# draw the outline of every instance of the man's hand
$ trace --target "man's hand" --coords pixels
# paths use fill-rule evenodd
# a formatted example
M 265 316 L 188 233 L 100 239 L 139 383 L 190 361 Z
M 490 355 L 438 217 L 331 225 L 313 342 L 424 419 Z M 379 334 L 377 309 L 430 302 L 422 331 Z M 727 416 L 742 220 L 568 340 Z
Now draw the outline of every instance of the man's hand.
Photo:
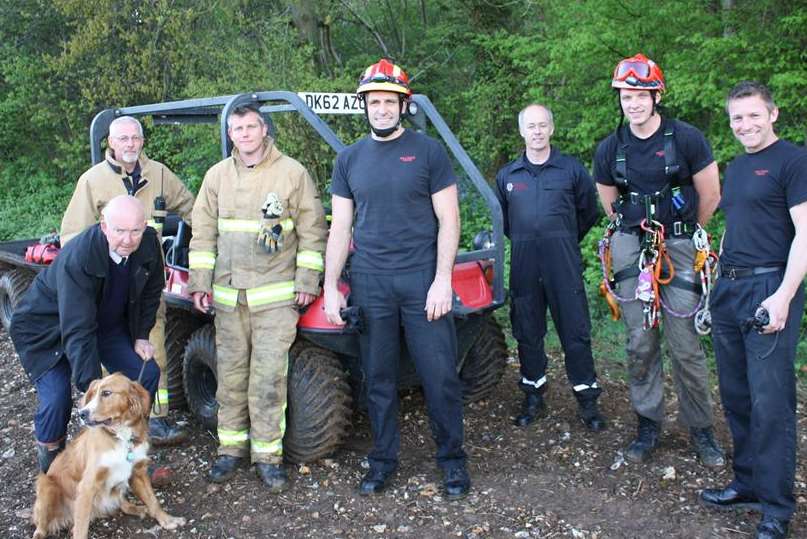
M 437 320 L 451 311 L 453 303 L 453 294 L 450 276 L 446 277 L 436 276 L 428 291 L 425 308 L 426 314 L 429 321 Z
M 203 313 L 208 313 L 211 305 L 211 299 L 209 294 L 204 292 L 194 292 L 192 295 L 194 306 L 197 310 Z
M 331 290 L 326 288 L 324 292 L 324 309 L 328 320 L 331 324 L 343 326 L 345 322 L 340 315 L 340 310 L 348 305 L 347 304 L 344 295 L 335 288 Z
M 763 328 L 762 332 L 766 334 L 773 333 L 780 331 L 785 327 L 789 311 L 790 299 L 783 294 L 777 291 L 762 302 L 760 306 L 764 308 L 768 311 L 770 323 Z
M 304 292 L 297 292 L 295 297 L 295 301 L 298 306 L 303 307 L 307 306 L 311 303 L 316 299 L 315 295 Z
M 155 349 L 153 345 L 147 340 L 141 339 L 137 339 L 134 344 L 134 350 L 140 358 L 141 357 L 145 362 L 153 358 L 155 353 Z

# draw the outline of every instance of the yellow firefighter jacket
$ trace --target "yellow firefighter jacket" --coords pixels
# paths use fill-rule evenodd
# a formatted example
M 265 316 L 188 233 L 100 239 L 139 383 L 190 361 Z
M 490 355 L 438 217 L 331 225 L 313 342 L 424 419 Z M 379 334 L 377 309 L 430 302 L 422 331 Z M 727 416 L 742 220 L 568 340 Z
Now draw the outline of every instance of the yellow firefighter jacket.
M 120 162 L 116 161 L 108 149 L 104 160 L 82 174 L 63 217 L 61 225 L 60 238 L 62 245 L 89 226 L 99 221 L 102 208 L 115 196 L 129 194 L 123 180 L 128 177 L 126 170 Z M 145 214 L 149 225 L 161 232 L 162 225 L 153 221 L 154 199 L 161 194 L 165 197 L 167 211 L 179 214 L 181 218 L 190 224 L 194 198 L 192 194 L 177 176 L 163 164 L 149 159 L 141 152 L 139 160 L 141 171 L 141 186 L 133 195 L 145 205 Z
M 267 149 L 261 162 L 252 167 L 246 167 L 234 148 L 232 156 L 214 165 L 206 174 L 193 209 L 193 236 L 190 244 L 189 265 L 191 270 L 189 291 L 212 293 L 215 308 L 230 312 L 236 307 L 239 290 L 245 290 L 249 309 L 254 312 L 293 303 L 296 291 L 318 295 L 327 230 L 322 205 L 315 184 L 305 168 L 297 161 L 281 153 L 268 136 L 265 143 Z

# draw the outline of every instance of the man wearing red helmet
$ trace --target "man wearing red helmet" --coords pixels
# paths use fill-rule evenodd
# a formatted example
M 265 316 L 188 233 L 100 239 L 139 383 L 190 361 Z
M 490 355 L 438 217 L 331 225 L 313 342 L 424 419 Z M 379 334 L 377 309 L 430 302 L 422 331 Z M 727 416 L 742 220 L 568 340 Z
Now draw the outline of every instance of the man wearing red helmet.
M 638 260 L 646 237 L 640 226 L 645 221 L 663 225 L 666 249 L 675 270 L 671 283 L 660 287 L 665 339 L 672 362 L 672 371 L 680 408 L 680 421 L 689 428 L 692 445 L 703 465 L 718 467 L 725 465 L 724 454 L 713 437 L 713 417 L 706 362 L 692 318 L 700 299 L 701 284 L 693 266 L 696 251 L 692 239 L 693 233 L 710 219 L 719 201 L 720 192 L 718 170 L 708 143 L 700 131 L 687 123 L 666 118 L 660 114 L 659 105 L 665 87 L 664 76 L 659 66 L 641 53 L 620 62 L 615 69 L 611 85 L 617 91 L 622 115 L 628 120 L 598 145 L 594 161 L 594 175 L 602 204 L 609 218 L 616 221 L 617 229 L 610 240 L 616 292 L 619 297 L 634 296 L 639 278 Z M 644 462 L 658 445 L 661 425 L 664 418 L 663 376 L 659 327 L 646 327 L 642 301 L 627 301 L 620 305 L 628 334 L 627 353 L 629 362 L 631 402 L 638 416 L 638 436 L 625 450 L 625 459 L 636 462 Z
M 470 487 L 463 447 L 463 404 L 461 383 L 456 371 L 456 336 L 451 312 L 453 296 L 451 278 L 459 237 L 459 216 L 456 177 L 443 145 L 428 136 L 401 127 L 411 91 L 408 78 L 401 68 L 383 59 L 365 70 L 356 93 L 363 99 L 371 133 L 339 154 L 335 162 L 332 181 L 332 222 L 326 253 L 324 290 L 326 315 L 332 323 L 343 324 L 339 311 L 346 303 L 336 284 L 343 269 L 352 237 L 355 249 L 351 258 L 351 303 L 362 308 L 366 329 L 359 335 L 362 367 L 367 386 L 367 403 L 375 445 L 368 458 L 370 468 L 359 485 L 360 495 L 372 495 L 382 491 L 397 467 L 399 446 L 397 381 L 402 326 L 407 346 L 422 381 L 437 450 L 437 464 L 443 471 L 446 497 L 453 500 L 466 496 Z

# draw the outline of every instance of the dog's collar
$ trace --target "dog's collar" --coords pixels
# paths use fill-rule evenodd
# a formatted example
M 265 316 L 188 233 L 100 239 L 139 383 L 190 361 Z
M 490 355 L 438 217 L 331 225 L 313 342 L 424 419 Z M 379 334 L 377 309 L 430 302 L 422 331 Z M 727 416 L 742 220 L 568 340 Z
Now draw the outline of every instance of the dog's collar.
M 134 450 L 136 446 L 140 445 L 144 440 L 137 438 L 131 428 L 127 427 L 123 427 L 120 431 L 116 430 L 113 431 L 114 436 L 126 444 L 126 458 L 128 462 L 133 462 L 135 459 L 135 454 Z

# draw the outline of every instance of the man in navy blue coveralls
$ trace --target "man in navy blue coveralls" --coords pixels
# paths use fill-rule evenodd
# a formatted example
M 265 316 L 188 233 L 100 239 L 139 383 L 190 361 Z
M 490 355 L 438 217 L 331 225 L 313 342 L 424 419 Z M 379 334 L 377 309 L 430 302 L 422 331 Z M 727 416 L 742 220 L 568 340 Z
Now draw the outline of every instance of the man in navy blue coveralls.
M 63 449 L 72 406 L 71 379 L 80 391 L 86 391 L 91 381 L 101 376 L 101 364 L 110 372 L 121 372 L 136 381 L 142 369 L 141 383 L 154 400 L 161 372 L 154 361 L 148 361 L 154 355 L 154 348 L 147 338 L 154 324 L 164 281 L 162 258 L 156 232 L 147 227 L 142 203 L 132 196 L 122 195 L 112 199 L 103 210 L 100 224 L 93 225 L 77 236 L 61 251 L 54 263 L 39 274 L 13 314 L 10 334 L 25 370 L 36 387 L 39 402 L 34 422 L 39 465 L 42 473 L 46 473 L 55 456 Z
M 457 353 L 456 336 L 451 312 L 453 297 L 451 279 L 459 236 L 459 217 L 456 178 L 444 148 L 434 139 L 401 127 L 400 120 L 411 92 L 405 71 L 385 59 L 368 67 L 361 78 L 357 92 L 363 99 L 371 133 L 340 153 L 335 161 L 332 183 L 332 222 L 326 253 L 324 289 L 326 315 L 333 324 L 343 324 L 339 311 L 346 303 L 336 284 L 345 264 L 352 235 L 355 250 L 350 261 L 351 304 L 361 307 L 366 327 L 359 336 L 362 367 L 367 386 L 367 403 L 375 445 L 368 458 L 370 468 L 358 487 L 360 495 L 371 495 L 382 491 L 397 467 L 399 447 L 397 381 L 402 328 L 405 341 L 422 382 L 437 452 L 437 464 L 443 471 L 446 497 L 453 500 L 467 495 L 470 485 L 463 447 L 463 410 L 462 387 L 456 369 Z
M 777 137 L 772 127 L 779 113 L 770 92 L 760 83 L 745 81 L 735 86 L 728 96 L 727 105 L 731 129 L 747 153 L 734 159 L 726 170 L 721 208 L 727 217 L 720 261 L 720 275 L 711 299 L 712 335 L 718 368 L 721 397 L 734 442 L 733 481 L 725 488 L 703 490 L 700 500 L 709 507 L 751 509 L 764 513 L 756 532 L 759 539 L 783 538 L 788 534 L 789 521 L 795 510 L 794 483 L 797 445 L 795 355 L 805 303 L 803 284 L 807 266 L 807 151 Z M 769 323 L 763 327 L 754 327 L 753 318 L 760 307 L 768 312 Z
M 552 315 L 564 351 L 567 376 L 580 406 L 580 417 L 591 431 L 601 431 L 606 425 L 596 405 L 601 391 L 597 383 L 591 348 L 589 311 L 582 276 L 582 262 L 578 243 L 598 219 L 598 212 L 595 187 L 587 171 L 579 161 L 563 154 L 549 144 L 555 126 L 551 111 L 543 105 L 531 104 L 518 114 L 519 131 L 525 142 L 525 152 L 501 169 L 496 178 L 496 193 L 503 208 L 505 233 L 512 241 L 510 286 L 512 327 L 518 346 L 521 374 L 519 386 L 526 393 L 522 409 L 515 422 L 519 426 L 528 426 L 543 412 L 547 359 L 544 349 L 547 305 Z

